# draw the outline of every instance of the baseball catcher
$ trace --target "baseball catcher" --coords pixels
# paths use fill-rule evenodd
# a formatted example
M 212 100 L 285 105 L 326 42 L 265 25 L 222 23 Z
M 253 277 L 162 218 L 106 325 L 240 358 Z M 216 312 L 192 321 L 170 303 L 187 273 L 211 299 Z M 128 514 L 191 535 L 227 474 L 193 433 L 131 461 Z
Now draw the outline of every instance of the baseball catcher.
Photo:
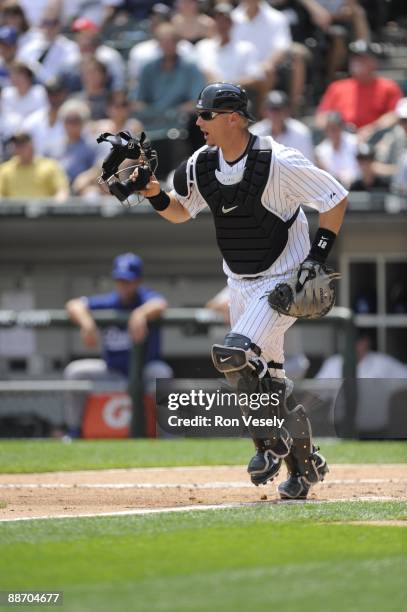
M 247 128 L 251 119 L 246 92 L 240 87 L 229 83 L 211 83 L 203 89 L 197 101 L 197 125 L 201 130 L 206 143 L 175 170 L 173 192 L 164 192 L 152 172 L 144 187 L 140 187 L 147 177 L 142 164 L 134 170 L 127 188 L 137 190 L 147 199 L 160 216 L 173 223 L 183 223 L 195 218 L 205 207 L 210 209 L 215 227 L 217 243 L 223 257 L 223 270 L 229 279 L 231 330 L 222 343 L 212 346 L 212 359 L 215 367 L 238 392 L 268 393 L 272 400 L 260 409 L 259 418 L 284 417 L 283 427 L 266 430 L 250 429 L 256 451 L 247 468 L 252 483 L 258 486 L 274 479 L 285 460 L 289 477 L 277 487 L 282 499 L 306 499 L 311 486 L 323 480 L 328 470 L 326 460 L 313 444 L 310 421 L 302 405 L 295 402 L 292 382 L 286 378 L 284 368 L 284 334 L 298 317 L 322 317 L 332 307 L 335 297 L 334 281 L 338 277 L 324 265 L 342 224 L 347 202 L 347 191 L 332 176 L 316 167 L 297 151 L 277 143 L 270 137 L 253 136 Z M 320 226 L 311 246 L 304 206 L 309 206 L 319 211 Z

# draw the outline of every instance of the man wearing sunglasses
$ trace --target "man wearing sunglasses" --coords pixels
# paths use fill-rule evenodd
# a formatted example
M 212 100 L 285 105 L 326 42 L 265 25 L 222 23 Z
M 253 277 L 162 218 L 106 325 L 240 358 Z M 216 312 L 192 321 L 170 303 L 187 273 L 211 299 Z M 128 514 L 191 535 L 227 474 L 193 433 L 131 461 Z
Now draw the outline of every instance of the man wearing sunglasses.
M 173 223 L 187 222 L 207 206 L 212 210 L 219 249 L 222 253 L 231 297 L 230 315 L 231 331 L 226 336 L 223 345 L 214 345 L 211 352 L 214 365 L 238 391 L 261 392 L 267 389 L 273 401 L 259 410 L 256 416 L 272 419 L 278 413 L 284 415 L 284 426 L 267 432 L 250 429 L 257 452 L 248 464 L 248 472 L 254 485 L 264 484 L 276 476 L 284 458 L 288 468 L 288 479 L 278 486 L 283 499 L 305 499 L 311 486 L 323 479 L 328 469 L 324 458 L 313 445 L 310 423 L 302 406 L 295 403 L 292 393 L 292 383 L 285 377 L 283 344 L 285 331 L 296 321 L 293 317 L 279 314 L 269 306 L 267 296 L 282 281 L 298 270 L 311 269 L 315 272 L 326 259 L 342 223 L 346 205 L 347 191 L 327 173 L 317 168 L 296 150 L 284 147 L 269 137 L 256 137 L 249 132 L 250 117 L 246 92 L 236 85 L 215 82 L 203 88 L 196 106 L 198 115 L 197 122 L 207 143 L 175 170 L 173 192 L 164 193 L 154 175 L 142 193 L 162 217 Z M 320 212 L 320 227 L 311 246 L 308 225 L 301 205 L 309 205 Z

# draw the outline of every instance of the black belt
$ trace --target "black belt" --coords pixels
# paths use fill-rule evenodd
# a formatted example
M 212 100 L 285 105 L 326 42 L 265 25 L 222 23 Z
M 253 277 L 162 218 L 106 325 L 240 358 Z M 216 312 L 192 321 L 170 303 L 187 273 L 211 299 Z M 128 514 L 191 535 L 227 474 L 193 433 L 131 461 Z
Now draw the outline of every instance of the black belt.
M 257 280 L 263 278 L 265 278 L 264 275 L 257 275 L 259 276 L 249 277 L 242 277 L 241 281 L 242 280 Z

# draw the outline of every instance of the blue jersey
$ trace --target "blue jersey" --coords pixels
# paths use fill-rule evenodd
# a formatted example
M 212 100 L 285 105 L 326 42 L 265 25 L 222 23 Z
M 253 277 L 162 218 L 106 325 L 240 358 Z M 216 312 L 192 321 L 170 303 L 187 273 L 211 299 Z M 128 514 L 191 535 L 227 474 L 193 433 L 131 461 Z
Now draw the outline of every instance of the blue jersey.
M 121 372 L 127 377 L 129 373 L 130 358 L 132 343 L 127 327 L 118 326 L 110 326 L 104 329 L 102 334 L 103 352 L 103 357 L 107 364 L 108 368 Z M 157 298 L 164 299 L 163 296 L 156 292 L 141 285 L 135 293 L 133 301 L 129 304 L 123 305 L 117 292 L 113 291 L 110 293 L 83 298 L 88 307 L 91 311 L 111 309 L 129 313 L 149 300 Z M 158 325 L 149 325 L 149 329 L 146 341 L 146 362 L 161 359 L 160 354 L 160 330 Z

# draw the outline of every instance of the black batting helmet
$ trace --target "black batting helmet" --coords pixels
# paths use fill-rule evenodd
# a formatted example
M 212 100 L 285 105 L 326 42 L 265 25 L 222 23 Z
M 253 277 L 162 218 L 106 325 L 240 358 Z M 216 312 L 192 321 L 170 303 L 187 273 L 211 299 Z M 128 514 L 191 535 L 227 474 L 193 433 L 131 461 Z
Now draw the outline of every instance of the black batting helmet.
M 240 113 L 248 119 L 254 121 L 248 109 L 249 101 L 245 90 L 238 86 L 228 83 L 213 83 L 206 86 L 199 95 L 196 106 L 197 110 L 214 111 L 234 111 Z

